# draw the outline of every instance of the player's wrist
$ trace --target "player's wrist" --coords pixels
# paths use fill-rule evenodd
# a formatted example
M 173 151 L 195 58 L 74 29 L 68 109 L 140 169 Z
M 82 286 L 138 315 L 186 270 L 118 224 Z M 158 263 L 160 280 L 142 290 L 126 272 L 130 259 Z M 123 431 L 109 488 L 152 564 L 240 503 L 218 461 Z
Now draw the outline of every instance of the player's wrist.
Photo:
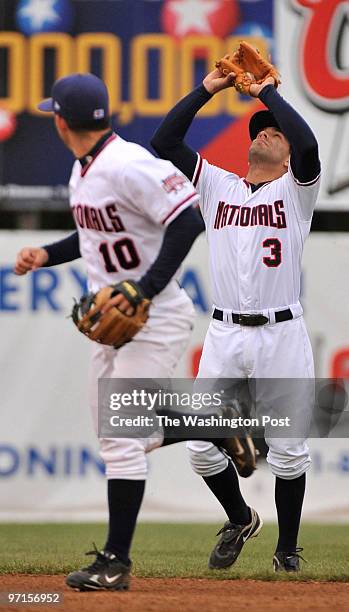
M 234 77 L 233 73 L 223 77 L 220 76 L 213 78 L 209 75 L 204 79 L 202 84 L 208 94 L 212 96 L 221 91 L 227 88 L 232 86 L 234 82 Z
M 263 96 L 269 92 L 269 91 L 273 91 L 275 92 L 276 90 L 274 85 L 270 83 L 263 83 L 265 84 L 261 84 L 259 92 L 257 97 L 263 100 Z
M 205 78 L 202 83 L 202 85 L 205 90 L 211 96 L 215 94 L 216 92 L 213 85 L 212 81 L 208 80 Z
M 135 281 L 130 279 L 126 279 L 126 280 L 110 285 L 113 289 L 111 294 L 111 298 L 119 294 L 121 289 L 124 295 L 131 303 L 133 299 L 139 300 L 144 299 L 149 297 L 146 294 L 140 281 Z
M 150 299 L 151 300 L 156 294 L 157 293 L 155 289 L 152 285 L 151 278 L 147 277 L 147 274 L 137 281 L 137 284 L 146 299 Z
M 39 247 L 37 252 L 40 262 L 41 266 L 45 266 L 48 264 L 49 260 L 49 254 L 48 250 L 44 247 Z
M 40 247 L 40 254 L 41 262 L 43 267 L 52 265 L 49 244 L 48 246 L 44 246 Z

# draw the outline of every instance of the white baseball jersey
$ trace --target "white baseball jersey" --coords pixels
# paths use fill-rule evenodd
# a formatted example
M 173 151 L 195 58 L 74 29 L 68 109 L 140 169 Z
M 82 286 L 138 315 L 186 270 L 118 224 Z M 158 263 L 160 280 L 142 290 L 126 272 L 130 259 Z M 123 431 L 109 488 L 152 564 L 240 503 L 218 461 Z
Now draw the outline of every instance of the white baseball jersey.
M 254 313 L 262 310 L 287 306 L 298 303 L 300 291 L 301 260 L 304 242 L 309 233 L 312 215 L 319 188 L 319 177 L 307 184 L 300 183 L 294 178 L 290 169 L 281 177 L 263 185 L 253 193 L 249 184 L 245 179 L 210 164 L 199 156 L 193 179 L 201 195 L 200 205 L 205 222 L 210 254 L 210 270 L 214 305 L 222 309 L 228 309 L 238 312 Z
M 198 201 L 199 196 L 192 184 L 171 162 L 157 159 L 149 152 L 137 144 L 126 141 L 116 134 L 112 134 L 88 164 L 82 167 L 78 160 L 74 164 L 70 181 L 70 203 L 79 234 L 80 252 L 86 263 L 89 289 L 95 291 L 108 284 L 119 282 L 127 278 L 138 279 L 146 272 L 156 258 L 160 249 L 166 227 L 185 209 Z M 160 295 L 171 295 L 179 289 L 173 279 Z
M 94 292 L 103 286 L 129 278 L 137 280 L 148 270 L 158 255 L 166 228 L 179 214 L 192 204 L 196 204 L 199 197 L 192 183 L 170 162 L 158 159 L 139 145 L 125 141 L 113 133 L 84 167 L 77 160 L 73 168 L 70 183 L 70 202 L 79 234 L 80 251 L 87 267 L 89 289 Z M 135 336 L 134 340 L 117 350 L 91 342 L 93 351 L 89 379 L 89 399 L 94 422 L 97 430 L 98 416 L 98 379 L 105 377 L 117 379 L 130 378 L 170 378 L 189 341 L 194 315 L 194 306 L 186 293 L 173 278 L 162 292 L 154 298 L 146 326 Z M 100 439 L 101 455 L 106 465 L 107 478 L 145 479 L 147 472 L 145 453 L 160 445 L 161 439 L 116 438 Z

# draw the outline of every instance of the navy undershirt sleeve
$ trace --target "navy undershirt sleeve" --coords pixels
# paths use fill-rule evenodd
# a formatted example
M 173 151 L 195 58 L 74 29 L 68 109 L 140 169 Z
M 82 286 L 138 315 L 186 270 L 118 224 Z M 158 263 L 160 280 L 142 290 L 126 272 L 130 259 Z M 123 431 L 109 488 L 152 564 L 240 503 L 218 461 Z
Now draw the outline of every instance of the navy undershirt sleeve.
M 192 179 L 197 161 L 197 153 L 184 143 L 184 138 L 197 112 L 213 97 L 202 84 L 177 103 L 164 119 L 155 133 L 151 141 L 153 147 L 160 157 L 171 160 L 188 178 Z M 311 129 L 301 116 L 281 97 L 273 86 L 269 85 L 263 89 L 259 97 L 262 101 L 273 113 L 291 146 L 291 166 L 294 176 L 301 182 L 307 183 L 315 179 L 320 174 L 320 164 L 317 141 Z
M 146 296 L 150 299 L 163 290 L 169 282 L 177 270 L 188 253 L 195 239 L 204 229 L 204 223 L 202 218 L 196 209 L 190 207 L 185 210 L 171 223 L 167 227 L 159 253 L 156 259 L 146 273 L 140 280 L 139 283 Z
M 300 182 L 305 183 L 310 182 L 317 178 L 320 172 L 320 164 L 317 141 L 311 129 L 305 121 L 280 95 L 272 85 L 267 85 L 258 96 L 265 105 L 274 115 L 283 133 L 291 145 L 291 156 L 290 161 L 293 174 Z
M 177 103 L 164 119 L 154 134 L 150 143 L 161 158 L 170 160 L 177 167 L 191 180 L 193 176 L 197 162 L 197 153 L 183 142 L 185 135 L 191 124 L 197 112 L 212 98 L 212 94 L 208 93 L 203 85 L 200 85 Z
M 47 251 L 49 257 L 48 261 L 45 265 L 45 267 L 49 267 L 57 265 L 71 261 L 80 258 L 81 256 L 79 245 L 79 239 L 78 232 L 74 232 L 74 233 L 67 237 L 59 241 L 42 247 Z

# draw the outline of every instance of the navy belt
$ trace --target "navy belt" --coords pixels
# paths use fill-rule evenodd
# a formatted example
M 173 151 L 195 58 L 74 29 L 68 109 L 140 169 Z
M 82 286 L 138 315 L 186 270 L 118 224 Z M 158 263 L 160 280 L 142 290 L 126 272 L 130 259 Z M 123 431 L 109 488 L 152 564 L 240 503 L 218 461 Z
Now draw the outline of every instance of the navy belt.
M 257 326 L 264 325 L 269 322 L 269 318 L 261 314 L 243 314 L 231 313 L 232 321 L 237 324 L 245 326 Z M 290 309 L 288 308 L 283 310 L 275 312 L 275 321 L 276 323 L 285 321 L 293 319 L 293 315 Z M 224 321 L 224 314 L 222 310 L 215 308 L 213 314 L 213 318 L 220 321 Z

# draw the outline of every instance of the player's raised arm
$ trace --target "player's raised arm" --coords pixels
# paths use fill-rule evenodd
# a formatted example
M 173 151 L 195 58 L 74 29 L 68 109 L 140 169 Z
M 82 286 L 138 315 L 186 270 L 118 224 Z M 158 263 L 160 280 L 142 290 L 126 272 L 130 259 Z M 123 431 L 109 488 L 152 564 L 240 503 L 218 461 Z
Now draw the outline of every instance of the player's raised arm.
M 79 246 L 78 232 L 74 232 L 73 234 L 59 241 L 43 247 L 25 247 L 18 252 L 14 268 L 14 272 L 18 275 L 23 275 L 30 271 L 33 271 L 41 267 L 50 267 L 71 261 L 81 257 Z
M 197 162 L 197 153 L 193 150 L 184 142 L 184 138 L 196 114 L 212 97 L 215 93 L 232 85 L 233 75 L 231 74 L 226 77 L 222 77 L 219 70 L 216 69 L 206 76 L 203 83 L 178 102 L 175 106 L 166 116 L 154 134 L 151 144 L 161 158 L 170 160 L 177 167 L 191 180 L 193 176 Z
M 305 184 L 312 182 L 319 176 L 321 170 L 318 149 L 318 144 L 315 136 L 308 124 L 292 106 L 287 102 L 283 98 L 272 85 L 266 82 L 263 86 L 251 85 L 251 96 L 258 97 L 273 114 L 283 133 L 289 141 L 291 148 L 290 162 L 293 175 L 300 183 Z

